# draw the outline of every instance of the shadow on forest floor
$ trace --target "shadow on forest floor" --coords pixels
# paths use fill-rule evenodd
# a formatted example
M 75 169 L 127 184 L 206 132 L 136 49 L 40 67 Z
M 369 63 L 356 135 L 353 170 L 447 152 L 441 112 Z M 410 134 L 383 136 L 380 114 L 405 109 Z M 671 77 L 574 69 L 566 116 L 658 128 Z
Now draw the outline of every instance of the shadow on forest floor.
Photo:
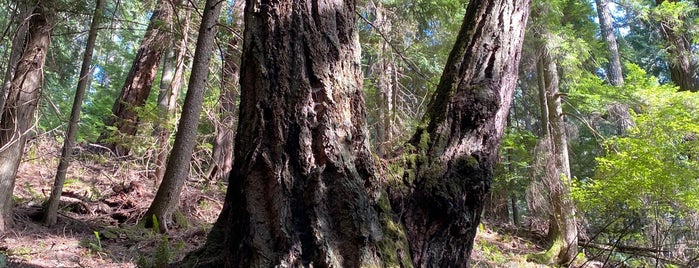
M 149 229 L 134 227 L 147 209 L 156 192 L 153 181 L 147 176 L 153 172 L 139 159 L 118 159 L 83 151 L 72 163 L 63 192 L 57 224 L 49 228 L 40 223 L 41 205 L 47 198 L 54 178 L 59 146 L 54 142 L 38 141 L 27 145 L 27 159 L 20 165 L 13 198 L 17 204 L 14 211 L 14 227 L 0 236 L 0 257 L 7 256 L 7 267 L 125 267 L 150 266 L 159 261 L 174 261 L 180 259 L 188 252 L 204 244 L 207 231 L 221 210 L 225 187 L 202 180 L 187 182 L 181 196 L 180 208 L 181 214 L 175 219 L 179 227 L 171 229 L 167 235 L 158 234 Z M 0 258 L 0 268 L 4 267 Z

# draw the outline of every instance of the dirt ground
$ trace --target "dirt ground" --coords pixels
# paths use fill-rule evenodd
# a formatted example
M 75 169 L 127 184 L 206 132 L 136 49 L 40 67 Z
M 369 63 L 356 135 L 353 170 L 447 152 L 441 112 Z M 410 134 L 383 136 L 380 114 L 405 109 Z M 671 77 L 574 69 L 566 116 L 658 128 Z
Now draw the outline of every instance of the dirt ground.
M 13 198 L 16 204 L 14 216 L 15 225 L 10 231 L 0 236 L 0 267 L 147 267 L 179 260 L 188 252 L 201 246 L 204 242 L 208 231 L 221 209 L 225 192 L 225 185 L 202 180 L 195 175 L 187 181 L 181 196 L 179 217 L 175 217 L 177 225 L 166 234 L 159 234 L 150 229 L 135 227 L 156 193 L 155 182 L 147 176 L 153 173 L 152 163 L 134 158 L 116 158 L 103 153 L 79 150 L 69 169 L 61 200 L 61 208 L 57 224 L 49 229 L 41 223 L 41 205 L 47 198 L 54 180 L 60 146 L 54 142 L 33 141 L 27 145 L 27 151 L 17 176 Z

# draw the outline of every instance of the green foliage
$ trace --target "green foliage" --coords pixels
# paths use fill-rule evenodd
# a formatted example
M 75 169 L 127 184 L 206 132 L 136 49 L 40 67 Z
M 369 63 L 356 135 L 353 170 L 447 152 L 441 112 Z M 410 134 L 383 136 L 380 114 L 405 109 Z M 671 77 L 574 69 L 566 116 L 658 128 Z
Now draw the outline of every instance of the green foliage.
M 603 144 L 609 153 L 597 159 L 599 165 L 594 181 L 581 187 L 577 193 L 578 200 L 588 208 L 595 207 L 603 208 L 615 203 L 620 208 L 637 210 L 649 205 L 653 205 L 666 211 L 672 211 L 679 207 L 695 209 L 699 209 L 699 178 L 695 175 L 699 173 L 699 140 L 695 138 L 699 131 L 699 95 L 691 93 L 677 92 L 673 87 L 658 85 L 640 89 L 637 93 L 643 102 L 642 112 L 633 116 L 637 126 L 631 129 L 626 137 L 613 137 Z

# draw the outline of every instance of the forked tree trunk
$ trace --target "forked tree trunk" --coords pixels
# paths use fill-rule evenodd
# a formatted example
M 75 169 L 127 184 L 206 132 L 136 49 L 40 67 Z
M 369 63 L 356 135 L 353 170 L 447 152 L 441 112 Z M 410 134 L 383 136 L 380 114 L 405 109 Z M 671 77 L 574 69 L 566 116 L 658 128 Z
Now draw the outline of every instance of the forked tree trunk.
M 156 123 L 155 134 L 158 145 L 155 163 L 155 168 L 154 179 L 155 185 L 159 185 L 163 178 L 166 167 L 166 161 L 170 146 L 171 126 L 170 121 L 175 111 L 178 97 L 181 90 L 181 85 L 185 64 L 185 58 L 187 50 L 190 15 L 190 9 L 186 8 L 184 12 L 184 20 L 177 24 L 183 26 L 176 30 L 171 36 L 168 47 L 163 58 L 163 68 L 158 99 L 158 105 L 160 121 Z M 183 3 L 179 2 L 173 4 L 180 5 Z
M 609 54 L 608 59 L 609 61 L 607 71 L 610 83 L 615 86 L 622 86 L 624 82 L 619 52 L 613 25 L 613 20 L 609 10 L 609 0 L 595 0 L 597 9 L 601 33 L 602 37 L 607 45 Z
M 486 0 L 469 2 L 463 24 L 447 63 L 423 124 L 414 136 L 411 142 L 417 150 L 415 178 L 407 176 L 406 180 L 412 183 L 414 189 L 405 202 L 404 219 L 414 265 L 420 267 L 455 267 L 467 266 L 486 196 L 491 185 L 499 146 L 505 125 L 518 75 L 518 69 L 525 26 L 529 12 L 529 1 Z
M 0 212 L 2 217 L 0 221 L 0 233 L 5 232 L 12 224 L 12 196 L 16 174 L 19 166 L 28 132 L 34 123 L 33 116 L 38 100 L 42 84 L 44 62 L 50 42 L 50 37 L 54 22 L 54 11 L 52 1 L 40 1 L 35 3 L 27 32 L 25 49 L 19 62 L 12 80 L 5 107 L 0 116 Z
M 383 194 L 368 147 L 361 84 L 361 75 L 355 23 L 355 3 L 351 1 L 270 1 L 251 0 L 246 3 L 244 44 L 241 69 L 241 103 L 234 164 L 224 207 L 203 248 L 187 257 L 183 265 L 215 267 L 259 267 L 284 266 L 355 267 L 410 266 L 410 263 L 393 264 L 388 261 L 413 255 L 413 265 L 421 267 L 467 267 L 485 196 L 492 180 L 498 144 L 502 135 L 515 84 L 529 1 L 471 1 L 460 33 L 425 123 L 415 136 L 420 160 L 411 189 L 416 189 L 401 205 L 411 252 L 401 251 L 399 243 L 382 226 L 387 223 L 403 234 L 397 215 L 383 215 L 390 207 Z
M 236 137 L 234 165 L 229 178 L 230 182 L 223 210 L 213 228 L 203 249 L 190 255 L 185 266 L 228 267 L 272 267 L 276 265 L 292 267 L 381 267 L 376 244 L 383 237 L 374 200 L 377 185 L 376 170 L 369 150 L 362 87 L 359 46 L 355 23 L 355 2 L 338 0 L 287 0 L 283 1 L 249 0 L 245 8 L 245 28 L 241 70 L 241 99 L 238 131 Z
M 207 77 L 209 72 L 209 65 L 214 43 L 215 27 L 223 2 L 219 0 L 207 0 L 201 24 L 199 30 L 194 58 L 192 66 L 192 72 L 189 79 L 188 88 L 172 151 L 168 160 L 164 176 L 154 199 L 142 220 L 146 227 L 153 227 L 153 214 L 157 219 L 161 233 L 167 231 L 173 215 L 179 204 L 179 196 L 185 180 L 189 175 L 189 171 L 192 152 L 196 143 L 197 130 L 202 107 Z
M 96 0 L 96 6 L 94 11 L 84 54 L 78 83 L 72 107 L 69 124 L 67 129 L 60 159 L 51 193 L 44 211 L 43 220 L 46 225 L 51 226 L 57 223 L 57 213 L 62 191 L 66 178 L 66 174 L 72 157 L 73 149 L 78 129 L 78 124 L 80 117 L 80 112 L 84 96 L 92 76 L 92 70 L 90 66 L 100 21 L 105 4 L 105 0 Z
M 119 137 L 136 135 L 139 117 L 136 109 L 144 106 L 152 87 L 165 46 L 169 43 L 171 33 L 169 25 L 173 23 L 174 11 L 171 4 L 164 0 L 159 0 L 158 9 L 154 10 L 147 29 L 133 62 L 123 87 L 112 108 L 112 115 L 107 121 L 107 126 L 115 127 L 114 131 L 107 129 L 100 135 L 99 141 L 118 155 L 129 155 L 129 147 L 120 145 L 121 141 Z

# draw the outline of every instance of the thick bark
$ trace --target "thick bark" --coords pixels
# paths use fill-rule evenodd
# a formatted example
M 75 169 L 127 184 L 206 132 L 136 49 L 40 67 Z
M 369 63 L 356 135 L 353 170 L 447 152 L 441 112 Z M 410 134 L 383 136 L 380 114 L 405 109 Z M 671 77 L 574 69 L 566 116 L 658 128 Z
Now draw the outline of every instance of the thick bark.
M 5 102 L 12 86 L 12 81 L 19 61 L 25 48 L 25 42 L 28 25 L 28 18 L 31 14 L 33 6 L 31 6 L 31 1 L 15 1 L 19 13 L 14 15 L 12 22 L 18 25 L 14 32 L 14 37 L 12 40 L 12 45 L 9 60 L 8 58 L 5 75 L 0 93 L 0 111 L 4 110 Z
M 85 93 L 92 76 L 92 70 L 90 66 L 99 26 L 105 4 L 105 0 L 96 0 L 96 5 L 89 31 L 85 51 L 83 56 L 79 80 L 73 102 L 70 119 L 66 133 L 61 155 L 55 178 L 55 181 L 43 215 L 43 220 L 46 225 L 51 226 L 55 224 L 57 220 L 57 212 L 68 167 L 70 164 L 77 132 L 80 115 L 80 111 Z
M 468 261 L 481 215 L 484 199 L 489 190 L 493 177 L 493 168 L 496 164 L 498 147 L 502 136 L 516 83 L 525 27 L 529 12 L 529 1 L 486 0 L 469 2 L 464 21 L 427 114 L 423 126 L 419 127 L 411 142 L 417 149 L 415 178 L 406 178 L 414 190 L 405 201 L 404 219 L 414 265 L 420 267 L 455 267 L 468 266 Z
M 669 53 L 671 57 L 668 61 L 668 65 L 670 72 L 670 79 L 678 86 L 680 91 L 688 91 L 695 92 L 699 91 L 699 65 L 695 59 L 693 59 L 691 48 L 692 46 L 688 37 L 681 33 L 676 32 L 671 23 L 661 20 L 660 23 L 660 31 L 668 47 Z M 656 0 L 657 5 L 661 5 L 665 0 Z M 679 0 L 667 0 L 669 2 L 676 2 Z
M 241 70 L 241 98 L 238 131 L 236 135 L 234 166 L 229 177 L 230 182 L 223 210 L 209 236 L 205 247 L 187 258 L 188 266 L 227 267 L 309 267 L 382 267 L 376 245 L 383 236 L 375 203 L 377 182 L 375 166 L 369 150 L 362 87 L 359 46 L 355 23 L 355 2 L 336 0 L 288 0 L 282 1 L 248 0 L 245 9 L 245 28 Z
M 171 134 L 170 128 L 170 120 L 172 115 L 175 111 L 177 102 L 181 88 L 181 83 L 185 65 L 185 55 L 187 51 L 189 25 L 190 19 L 190 10 L 188 7 L 184 13 L 184 20 L 181 28 L 177 30 L 177 34 L 173 34 L 172 38 L 163 58 L 163 68 L 160 86 L 160 90 L 157 101 L 160 112 L 160 119 L 155 129 L 155 135 L 159 146 L 155 161 L 155 168 L 154 179 L 156 186 L 161 182 L 165 173 L 167 156 L 169 151 L 169 142 Z M 179 2 L 173 4 L 182 5 Z
M 546 255 L 551 257 L 556 264 L 568 264 L 577 254 L 577 227 L 575 217 L 575 209 L 571 195 L 571 178 L 566 130 L 561 101 L 561 95 L 559 91 L 559 80 L 556 61 L 548 50 L 544 48 L 539 60 L 538 74 L 540 82 L 544 87 L 539 93 L 544 95 L 541 100 L 542 112 L 542 126 L 547 129 L 545 133 L 549 136 L 542 136 L 549 154 L 553 158 L 554 164 L 551 169 L 547 168 L 544 181 L 549 191 L 550 209 L 549 213 L 550 219 L 549 238 L 553 244 Z
M 112 111 L 113 115 L 107 120 L 107 126 L 115 127 L 115 132 L 107 128 L 98 139 L 118 155 L 129 155 L 129 148 L 113 140 L 122 135 L 131 136 L 137 134 L 138 120 L 137 108 L 142 107 L 145 103 L 151 90 L 165 46 L 169 43 L 171 31 L 169 26 L 173 23 L 174 11 L 171 4 L 164 0 L 160 0 L 157 8 L 153 13 L 146 31 L 121 91 L 114 104 Z
M 20 163 L 27 134 L 33 123 L 33 115 L 37 104 L 42 83 L 44 63 L 50 41 L 50 37 L 54 21 L 54 12 L 51 1 L 39 1 L 34 8 L 29 23 L 29 27 L 27 32 L 25 49 L 19 62 L 12 80 L 5 107 L 0 116 L 0 212 L 2 217 L 0 221 L 0 234 L 12 225 L 12 195 L 16 173 Z
M 168 160 L 163 180 L 150 207 L 142 220 L 147 228 L 153 226 L 153 214 L 159 222 L 160 231 L 167 231 L 172 215 L 179 205 L 179 196 L 185 180 L 189 175 L 189 168 L 193 150 L 196 143 L 197 130 L 204 96 L 206 81 L 209 71 L 209 65 L 214 43 L 215 27 L 223 2 L 216 0 L 206 0 L 203 18 L 200 26 L 192 68 L 182 113 L 171 154 Z
M 607 45 L 609 52 L 608 58 L 609 62 L 607 72 L 610 83 L 615 86 L 622 86 L 624 82 L 619 52 L 615 32 L 614 34 L 613 22 L 608 5 L 610 0 L 595 0 L 597 9 L 601 33 L 602 37 Z
M 215 124 L 216 132 L 214 139 L 212 152 L 213 164 L 209 173 L 210 180 L 215 181 L 222 180 L 228 178 L 233 162 L 235 112 L 239 78 L 239 70 L 240 54 L 238 51 L 238 41 L 236 37 L 231 37 L 227 45 L 223 57 L 223 62 L 221 84 L 221 92 L 219 98 L 218 120 Z

